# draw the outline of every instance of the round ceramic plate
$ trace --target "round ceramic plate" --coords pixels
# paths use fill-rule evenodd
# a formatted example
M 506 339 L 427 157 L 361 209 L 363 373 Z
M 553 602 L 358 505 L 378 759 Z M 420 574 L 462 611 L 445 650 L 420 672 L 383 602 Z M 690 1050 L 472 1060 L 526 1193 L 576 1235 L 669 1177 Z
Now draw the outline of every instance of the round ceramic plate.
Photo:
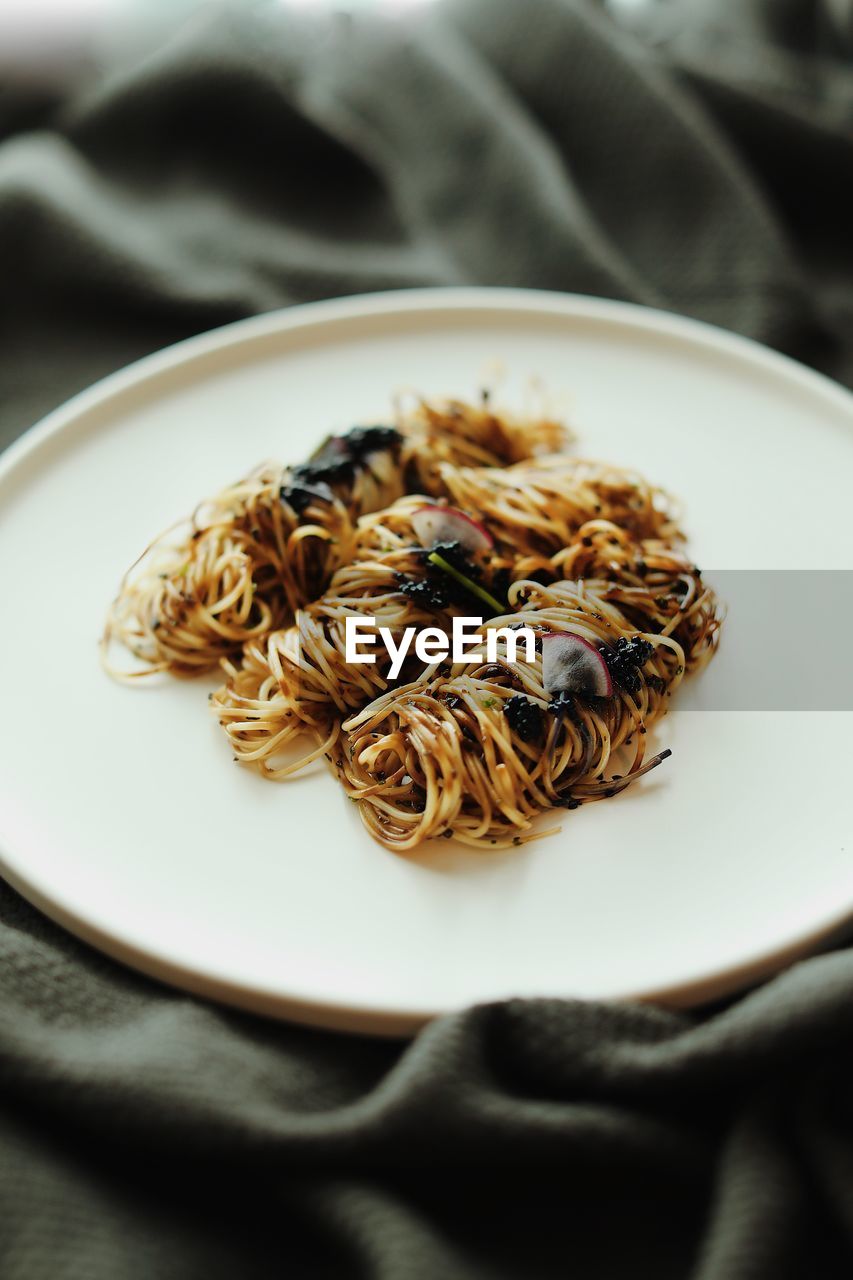
M 324 767 L 289 783 L 271 784 L 235 765 L 206 704 L 213 679 L 128 688 L 111 682 L 100 669 L 97 643 L 105 610 L 121 574 L 155 532 L 264 458 L 298 461 L 330 430 L 388 417 L 391 394 L 402 388 L 469 397 L 502 369 L 498 400 L 518 408 L 538 379 L 577 431 L 579 452 L 635 467 L 683 498 L 693 554 L 706 569 L 852 568 L 848 486 L 853 467 L 853 397 L 812 373 L 747 341 L 673 316 L 614 303 L 534 292 L 472 289 L 406 292 L 316 304 L 237 323 L 144 360 L 70 401 L 8 451 L 0 466 L 0 549 L 7 613 L 0 637 L 4 703 L 0 739 L 0 867 L 11 884 L 64 926 L 118 958 L 168 982 L 251 1009 L 331 1027 L 406 1034 L 437 1013 L 506 996 L 646 997 L 684 1004 L 722 994 L 769 972 L 838 930 L 853 908 L 853 790 L 849 783 L 849 713 L 676 711 L 662 722 L 652 740 L 675 751 L 667 765 L 618 798 L 562 815 L 561 833 L 510 853 L 472 854 L 442 840 L 407 859 L 371 841 L 352 806 Z M 808 750 L 820 737 L 821 770 L 813 769 Z

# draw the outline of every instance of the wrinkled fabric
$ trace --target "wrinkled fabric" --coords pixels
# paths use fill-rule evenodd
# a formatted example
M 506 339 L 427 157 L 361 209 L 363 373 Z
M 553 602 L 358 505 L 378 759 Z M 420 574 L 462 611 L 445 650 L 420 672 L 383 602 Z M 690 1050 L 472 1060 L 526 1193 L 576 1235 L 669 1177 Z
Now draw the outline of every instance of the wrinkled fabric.
M 246 315 L 318 297 L 422 284 L 524 285 L 629 299 L 702 318 L 764 341 L 853 385 L 853 11 L 844 1 L 676 0 L 615 18 L 582 0 L 453 0 L 410 15 L 332 17 L 262 5 L 201 15 L 140 54 L 55 87 L 11 83 L 0 88 L 0 444 L 95 378 L 169 342 Z M 276 1025 L 159 987 L 76 942 L 0 886 L 0 1274 L 7 1280 L 128 1280 L 287 1276 L 403 1280 L 581 1277 L 728 1280 L 850 1277 L 853 1262 L 853 954 L 843 950 L 808 960 L 739 1000 L 691 1015 L 638 1006 L 531 1000 L 481 1007 L 433 1023 L 410 1045 Z

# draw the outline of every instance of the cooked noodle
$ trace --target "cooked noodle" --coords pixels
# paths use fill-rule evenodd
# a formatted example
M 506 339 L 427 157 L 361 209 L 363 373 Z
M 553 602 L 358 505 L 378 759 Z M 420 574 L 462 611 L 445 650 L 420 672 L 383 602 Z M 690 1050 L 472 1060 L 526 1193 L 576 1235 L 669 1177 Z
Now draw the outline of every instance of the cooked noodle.
M 636 691 L 618 690 L 608 701 L 576 700 L 561 714 L 549 711 L 551 700 L 542 683 L 540 655 L 533 664 L 497 662 L 454 668 L 390 692 L 344 723 L 343 740 L 333 764 L 350 797 L 358 801 L 365 826 L 386 846 L 404 852 L 435 836 L 450 835 L 464 844 L 506 846 L 546 833 L 533 831 L 533 820 L 548 808 L 574 806 L 616 794 L 657 765 L 669 751 L 645 759 L 646 731 L 661 715 L 688 665 L 695 669 L 710 657 L 719 626 L 714 605 L 706 592 L 702 628 L 689 655 L 671 633 L 651 631 L 641 634 L 654 650 L 639 672 Z M 512 615 L 512 622 L 552 631 L 571 631 L 607 646 L 638 631 L 609 599 L 611 584 L 597 580 L 560 584 L 548 589 L 527 582 L 514 585 L 515 599 L 533 596 L 536 602 Z M 513 730 L 505 713 L 508 700 L 520 694 L 541 711 L 543 732 L 529 742 Z M 631 749 L 618 774 L 611 766 L 621 748 Z M 659 608 L 650 596 L 645 605 L 650 623 L 659 618 Z M 503 625 L 508 619 L 493 619 L 487 626 Z
M 284 471 L 271 463 L 200 506 L 185 528 L 157 540 L 128 575 L 110 613 L 104 644 L 120 640 L 141 663 L 134 675 L 162 671 L 186 677 L 220 663 L 226 680 L 210 699 L 236 760 L 275 780 L 289 777 L 324 757 L 378 841 L 401 852 L 439 835 L 473 846 L 504 847 L 546 835 L 535 822 L 546 810 L 568 809 L 621 792 L 670 754 L 646 752 L 647 730 L 660 719 L 684 674 L 700 669 L 716 648 L 720 629 L 719 604 L 685 551 L 677 512 L 668 496 L 634 472 L 549 452 L 566 441 L 561 427 L 547 420 L 531 423 L 496 415 L 489 406 L 418 403 L 391 428 L 365 428 L 330 440 L 310 464 Z M 370 618 L 398 643 L 408 628 L 450 631 L 455 617 L 483 616 L 483 643 L 473 661 L 424 663 L 411 652 L 392 681 L 390 655 L 380 648 L 372 665 L 347 662 L 345 620 Z M 553 632 L 580 637 L 612 674 L 605 696 L 555 695 L 544 684 L 541 637 Z M 454 567 L 462 543 L 422 542 L 416 529 L 426 503 L 433 517 L 480 529 L 480 546 Z M 487 660 L 485 636 L 501 626 L 527 626 L 540 636 L 534 661 L 508 661 L 505 639 L 498 639 L 496 660 Z
M 358 428 L 344 437 L 331 437 L 311 463 L 289 469 L 270 462 L 199 506 L 189 520 L 158 537 L 126 574 L 109 614 L 103 640 L 105 662 L 114 676 L 133 679 L 165 670 L 178 677 L 195 675 L 291 619 L 299 607 L 319 597 L 336 568 L 350 561 L 355 523 L 360 515 L 388 506 L 406 491 L 439 496 L 446 494 L 446 480 L 454 466 L 497 466 L 565 446 L 569 435 L 561 424 L 549 419 L 525 420 L 495 413 L 486 402 L 479 407 L 454 401 L 433 404 L 422 400 L 400 417 L 394 427 Z M 129 670 L 114 665 L 109 652 L 114 640 L 131 652 L 140 665 Z M 345 445 L 358 436 L 356 456 L 350 458 Z
M 336 572 L 323 598 L 299 612 L 295 626 L 250 642 L 242 665 L 226 661 L 227 684 L 214 695 L 214 705 L 237 760 L 254 763 L 269 776 L 288 776 L 315 757 L 313 749 L 281 765 L 278 755 L 306 732 L 333 735 L 332 719 L 386 690 L 387 665 L 354 666 L 345 661 L 344 619 L 348 615 L 369 614 L 398 640 L 408 626 L 444 625 L 462 609 L 424 612 L 400 594 L 398 574 L 417 573 L 424 553 L 413 531 L 410 517 L 424 502 L 423 495 L 400 499 L 387 511 L 363 516 L 350 546 L 352 563 Z M 445 485 L 465 492 L 469 510 L 483 518 L 496 545 L 491 567 L 510 571 L 511 580 L 526 577 L 537 570 L 556 574 L 562 562 L 538 554 L 543 546 L 562 549 L 581 529 L 598 531 L 606 522 L 588 523 L 599 512 L 631 522 L 641 531 L 677 535 L 671 508 L 664 496 L 630 473 L 592 463 L 550 459 L 543 468 L 523 463 L 503 470 L 440 467 Z M 547 503 L 554 532 L 550 533 L 540 514 Z M 271 668 L 278 674 L 274 685 L 267 680 Z

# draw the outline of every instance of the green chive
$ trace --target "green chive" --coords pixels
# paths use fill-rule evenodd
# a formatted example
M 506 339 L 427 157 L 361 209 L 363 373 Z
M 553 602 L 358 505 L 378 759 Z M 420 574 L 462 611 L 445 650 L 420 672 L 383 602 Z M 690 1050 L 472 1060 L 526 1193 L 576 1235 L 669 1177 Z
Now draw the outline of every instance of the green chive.
M 506 607 L 502 605 L 488 592 L 478 584 L 463 574 L 454 567 L 438 553 L 432 551 L 428 557 L 429 562 L 441 569 L 460 583 L 469 591 L 485 602 L 493 611 L 493 616 L 499 615 L 506 612 Z

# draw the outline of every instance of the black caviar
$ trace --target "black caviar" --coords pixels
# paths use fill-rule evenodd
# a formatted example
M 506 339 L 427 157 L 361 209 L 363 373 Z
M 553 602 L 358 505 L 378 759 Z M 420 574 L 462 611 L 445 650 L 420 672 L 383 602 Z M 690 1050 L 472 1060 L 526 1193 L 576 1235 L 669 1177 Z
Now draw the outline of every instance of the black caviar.
M 330 437 L 309 460 L 290 469 L 289 483 L 282 487 L 281 496 L 296 509 L 289 493 L 294 490 L 309 490 L 319 482 L 328 484 L 333 482 L 351 480 L 354 476 L 356 467 L 362 465 L 369 455 L 381 451 L 398 449 L 402 439 L 400 432 L 395 427 L 380 425 L 353 428 L 344 435 Z
M 481 582 L 483 577 L 483 567 L 467 554 L 461 543 L 457 540 L 451 541 L 437 541 L 429 548 L 428 554 L 434 553 L 439 555 L 449 564 L 459 572 L 476 582 Z
M 621 637 L 613 647 L 603 646 L 600 650 L 615 683 L 626 692 L 631 693 L 636 692 L 640 685 L 639 670 L 654 655 L 655 649 L 651 643 L 638 636 L 630 638 Z
M 400 592 L 424 608 L 442 610 L 448 608 L 451 603 L 451 587 L 459 588 L 459 584 L 445 574 L 441 577 L 430 575 L 421 580 L 410 579 L 401 573 L 396 576 Z M 469 599 L 469 593 L 465 592 L 465 599 Z
M 537 703 L 520 694 L 516 694 L 505 703 L 504 711 L 511 728 L 522 741 L 529 742 L 535 741 L 541 738 L 543 730 L 543 717 L 541 708 Z
M 560 718 L 566 716 L 578 725 L 582 724 L 582 718 L 577 706 L 575 694 L 565 691 L 556 695 L 548 705 L 548 711 Z M 587 702 L 595 700 L 587 697 Z
M 330 503 L 334 500 L 334 495 L 327 483 L 321 481 L 310 483 L 291 483 L 280 487 L 280 498 L 290 506 L 297 515 L 302 515 L 309 505 L 315 501 Z
M 442 610 L 455 605 L 470 611 L 473 616 L 483 616 L 484 602 L 463 584 L 440 567 L 429 562 L 428 557 L 432 552 L 442 557 L 451 567 L 474 583 L 486 585 L 483 565 L 470 557 L 458 540 L 437 542 L 425 550 L 424 579 L 412 579 L 403 574 L 396 575 L 400 592 L 425 608 Z M 501 603 L 505 600 L 506 590 L 497 572 L 489 592 Z M 498 590 L 492 589 L 496 583 Z

